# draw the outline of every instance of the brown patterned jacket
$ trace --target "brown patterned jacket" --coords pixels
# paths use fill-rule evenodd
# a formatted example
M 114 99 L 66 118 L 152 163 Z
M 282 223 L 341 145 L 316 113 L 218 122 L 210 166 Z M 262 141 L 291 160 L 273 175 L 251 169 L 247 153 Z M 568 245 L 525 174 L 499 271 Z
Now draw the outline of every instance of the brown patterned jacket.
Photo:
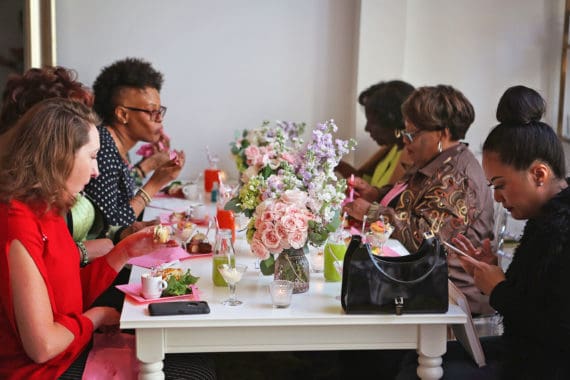
M 415 252 L 421 243 L 425 232 L 431 231 L 442 240 L 448 241 L 459 233 L 465 234 L 475 245 L 479 245 L 486 237 L 494 241 L 494 209 L 491 192 L 488 186 L 481 166 L 466 144 L 461 143 L 444 151 L 421 169 L 413 169 L 402 179 L 407 182 L 407 188 L 386 207 L 374 204 L 368 214 L 369 221 L 377 220 L 381 214 L 394 225 L 395 229 L 391 237 L 398 240 L 411 252 Z M 473 314 L 485 314 L 494 313 L 489 304 L 488 297 L 482 294 L 475 286 L 471 277 L 463 270 L 457 257 L 450 255 L 448 261 L 450 278 L 462 291 L 467 297 Z M 380 188 L 380 199 L 391 189 L 392 184 Z

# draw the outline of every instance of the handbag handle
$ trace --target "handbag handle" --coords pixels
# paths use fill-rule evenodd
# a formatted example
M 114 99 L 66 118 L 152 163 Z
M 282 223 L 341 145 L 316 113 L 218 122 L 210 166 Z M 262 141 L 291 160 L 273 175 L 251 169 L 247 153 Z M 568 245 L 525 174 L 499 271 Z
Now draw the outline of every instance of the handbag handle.
M 368 245 L 366 245 L 368 253 L 372 262 L 377 269 L 386 277 L 392 281 L 398 283 L 409 284 L 413 284 L 419 282 L 423 280 L 431 274 L 437 265 L 436 261 L 429 270 L 424 274 L 416 279 L 412 280 L 400 280 L 393 277 L 388 274 L 378 265 L 377 260 L 373 257 Z M 435 239 L 432 240 L 436 246 L 435 250 L 439 252 L 439 242 Z

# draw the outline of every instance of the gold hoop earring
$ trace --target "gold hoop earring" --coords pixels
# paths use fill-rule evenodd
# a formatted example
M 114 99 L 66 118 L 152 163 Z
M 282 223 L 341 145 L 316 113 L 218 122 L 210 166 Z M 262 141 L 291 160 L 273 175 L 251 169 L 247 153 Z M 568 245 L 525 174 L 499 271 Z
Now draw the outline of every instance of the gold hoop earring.
M 443 149 L 441 139 L 438 143 L 438 144 L 437 148 L 439 153 L 441 153 Z

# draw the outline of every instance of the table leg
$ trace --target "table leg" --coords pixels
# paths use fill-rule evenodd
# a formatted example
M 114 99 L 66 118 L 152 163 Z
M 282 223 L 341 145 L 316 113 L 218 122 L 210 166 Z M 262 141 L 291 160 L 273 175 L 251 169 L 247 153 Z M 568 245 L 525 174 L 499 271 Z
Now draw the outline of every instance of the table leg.
M 417 375 L 422 379 L 431 380 L 439 379 L 443 376 L 442 357 L 446 350 L 447 334 L 446 325 L 419 325 L 419 332 L 418 361 Z
M 165 349 L 163 345 L 164 339 L 164 329 L 138 329 L 136 332 L 136 354 L 139 361 L 139 371 L 138 380 L 164 380 L 165 376 L 163 370 L 163 362 L 165 355 Z
M 144 363 L 139 360 L 139 369 L 138 380 L 165 380 L 164 372 L 162 371 L 163 367 L 163 362 L 161 361 L 150 363 Z

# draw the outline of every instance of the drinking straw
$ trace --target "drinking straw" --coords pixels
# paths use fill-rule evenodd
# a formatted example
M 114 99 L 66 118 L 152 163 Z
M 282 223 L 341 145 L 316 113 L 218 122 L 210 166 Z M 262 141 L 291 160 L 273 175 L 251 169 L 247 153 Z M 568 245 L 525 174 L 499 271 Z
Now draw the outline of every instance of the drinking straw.
M 367 215 L 364 215 L 363 218 L 361 231 L 361 235 L 364 236 L 364 233 L 367 219 Z

